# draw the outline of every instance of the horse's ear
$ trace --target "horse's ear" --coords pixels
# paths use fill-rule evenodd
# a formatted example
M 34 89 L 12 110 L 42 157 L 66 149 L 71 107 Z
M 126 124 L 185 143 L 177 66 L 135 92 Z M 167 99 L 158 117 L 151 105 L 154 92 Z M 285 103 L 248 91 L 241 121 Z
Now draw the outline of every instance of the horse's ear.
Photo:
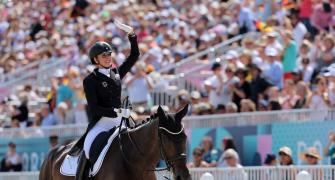
M 189 105 L 187 103 L 182 110 L 178 111 L 175 115 L 175 121 L 179 123 L 181 123 L 182 118 L 187 114 Z
M 157 111 L 158 115 L 161 117 L 165 117 L 166 116 L 164 111 L 162 107 L 159 105 Z

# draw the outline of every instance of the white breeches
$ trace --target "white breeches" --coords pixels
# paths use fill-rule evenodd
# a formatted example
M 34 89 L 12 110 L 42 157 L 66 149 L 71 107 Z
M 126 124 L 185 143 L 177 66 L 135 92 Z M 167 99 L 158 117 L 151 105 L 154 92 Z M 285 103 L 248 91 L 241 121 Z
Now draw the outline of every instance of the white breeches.
M 114 127 L 117 126 L 119 126 L 121 121 L 121 117 L 112 118 L 106 117 L 102 117 L 92 129 L 88 132 L 84 142 L 84 151 L 87 159 L 89 159 L 89 154 L 91 146 L 93 142 L 97 135 L 101 133 L 101 132 L 108 131 Z

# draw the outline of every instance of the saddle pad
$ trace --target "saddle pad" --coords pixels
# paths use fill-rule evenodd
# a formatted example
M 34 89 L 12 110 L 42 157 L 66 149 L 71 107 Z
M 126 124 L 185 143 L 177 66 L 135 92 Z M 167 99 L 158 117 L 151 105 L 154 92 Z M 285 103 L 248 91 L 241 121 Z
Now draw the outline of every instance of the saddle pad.
M 67 155 L 64 160 L 60 168 L 60 173 L 65 176 L 74 176 L 76 175 L 76 171 L 79 160 L 79 156 L 73 156 Z M 107 143 L 101 152 L 96 162 L 94 163 L 93 168 L 92 170 L 91 168 L 90 175 L 91 177 L 96 175 L 101 167 L 102 164 L 106 154 L 111 144 L 117 135 L 118 135 L 119 129 L 118 127 L 114 132 L 109 138 Z M 125 129 L 125 127 L 122 127 L 122 129 Z

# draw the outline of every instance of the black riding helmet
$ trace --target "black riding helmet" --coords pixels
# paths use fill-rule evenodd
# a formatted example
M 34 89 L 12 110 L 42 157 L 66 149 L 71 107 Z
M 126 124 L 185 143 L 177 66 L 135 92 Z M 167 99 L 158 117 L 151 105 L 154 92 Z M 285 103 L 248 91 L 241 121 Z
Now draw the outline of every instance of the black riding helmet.
M 94 61 L 94 57 L 98 56 L 100 54 L 107 52 L 112 52 L 112 47 L 106 42 L 98 41 L 100 42 L 97 42 L 90 48 L 89 53 L 89 57 L 91 61 L 92 64 L 98 64 Z

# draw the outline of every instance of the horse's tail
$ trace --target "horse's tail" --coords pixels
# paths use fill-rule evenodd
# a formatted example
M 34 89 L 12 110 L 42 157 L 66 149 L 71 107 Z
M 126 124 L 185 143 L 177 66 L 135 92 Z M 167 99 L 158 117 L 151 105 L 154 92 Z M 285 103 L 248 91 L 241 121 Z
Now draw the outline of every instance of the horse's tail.
M 52 176 L 53 172 L 52 164 L 54 161 L 53 162 L 54 157 L 58 150 L 58 148 L 55 148 L 51 150 L 48 154 L 44 160 L 40 170 L 39 176 L 39 180 L 52 180 Z

